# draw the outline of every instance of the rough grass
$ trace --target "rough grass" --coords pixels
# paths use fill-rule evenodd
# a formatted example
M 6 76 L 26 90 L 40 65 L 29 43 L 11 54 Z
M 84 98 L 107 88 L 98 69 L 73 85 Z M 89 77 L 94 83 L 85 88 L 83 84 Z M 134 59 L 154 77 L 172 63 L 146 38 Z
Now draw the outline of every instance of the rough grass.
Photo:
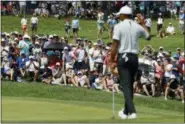
M 184 36 L 179 34 L 181 33 L 180 32 L 178 26 L 178 22 L 177 20 L 165 19 L 165 27 L 167 27 L 169 22 L 173 22 L 172 23 L 175 27 L 177 32 L 176 36 L 172 36 L 167 38 L 161 39 L 157 38 L 156 35 L 156 21 L 153 21 L 152 24 L 152 33 L 151 33 L 153 36 L 151 41 L 149 42 L 142 39 L 140 41 L 140 48 L 144 48 L 142 47 L 149 44 L 151 45 L 156 49 L 158 49 L 159 46 L 164 46 L 165 49 L 175 51 L 177 47 L 181 47 L 183 50 L 184 46 Z M 38 33 L 41 34 L 56 34 L 60 36 L 64 36 L 64 19 L 58 20 L 55 18 L 51 18 L 47 19 L 39 17 L 39 26 Z M 98 40 L 97 39 L 97 26 L 96 21 L 92 20 L 86 20 L 80 19 L 80 25 L 81 29 L 79 32 L 80 37 L 84 37 L 94 41 Z M 9 32 L 16 31 L 14 30 L 21 32 L 21 27 L 20 22 L 21 18 L 20 17 L 8 16 L 2 16 L 2 31 Z M 104 43 L 110 42 L 112 41 L 108 39 L 108 32 L 104 32 L 104 34 L 103 39 Z M 28 23 L 30 23 L 30 16 L 28 16 Z M 71 41 L 72 43 L 72 38 Z

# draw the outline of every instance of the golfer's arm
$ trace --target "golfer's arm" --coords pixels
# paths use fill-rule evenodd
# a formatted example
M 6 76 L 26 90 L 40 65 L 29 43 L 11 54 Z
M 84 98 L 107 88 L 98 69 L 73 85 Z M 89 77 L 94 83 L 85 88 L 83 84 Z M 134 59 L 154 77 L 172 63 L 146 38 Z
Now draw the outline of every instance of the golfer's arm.
M 117 54 L 119 42 L 118 40 L 113 40 L 113 43 L 111 49 L 111 62 L 114 62 L 116 54 Z

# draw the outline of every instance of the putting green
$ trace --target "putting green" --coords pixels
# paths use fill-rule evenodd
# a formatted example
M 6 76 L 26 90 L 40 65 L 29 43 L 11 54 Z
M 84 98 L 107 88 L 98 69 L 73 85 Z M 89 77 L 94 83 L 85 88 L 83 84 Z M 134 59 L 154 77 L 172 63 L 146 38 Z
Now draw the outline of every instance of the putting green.
M 117 115 L 118 110 L 123 106 L 120 104 L 116 104 L 115 107 L 115 120 L 111 119 L 112 115 L 112 104 L 102 103 L 91 102 L 69 101 L 58 100 L 44 99 L 33 98 L 13 97 L 2 97 L 2 122 L 183 122 L 184 118 L 184 113 L 182 112 L 170 111 L 166 110 L 162 110 L 150 108 L 137 106 L 136 108 L 138 113 L 138 119 L 134 120 L 121 120 Z

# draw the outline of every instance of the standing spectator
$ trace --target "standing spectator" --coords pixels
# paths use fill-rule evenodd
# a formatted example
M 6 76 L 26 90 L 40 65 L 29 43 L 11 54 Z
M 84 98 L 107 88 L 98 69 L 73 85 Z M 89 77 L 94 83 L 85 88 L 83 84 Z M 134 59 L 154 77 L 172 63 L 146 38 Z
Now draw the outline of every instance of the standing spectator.
M 181 32 L 182 35 L 184 32 L 184 15 L 185 17 L 183 10 L 181 10 L 179 16 L 179 28 Z
M 71 29 L 70 23 L 70 19 L 68 17 L 65 21 L 65 32 L 68 39 L 70 36 L 70 27 Z
M 159 13 L 159 16 L 157 20 L 157 33 L 158 33 L 157 37 L 161 36 L 160 35 L 160 31 L 161 31 L 163 27 L 164 19 L 163 20 L 162 15 L 163 14 Z
M 26 34 L 23 36 L 23 40 L 20 41 L 18 45 L 21 53 L 22 53 L 22 52 L 26 54 L 26 56 L 29 56 L 29 47 L 31 43 L 30 40 L 30 36 Z
M 75 17 L 72 21 L 72 27 L 75 40 L 78 36 L 79 27 L 79 23 L 80 23 L 78 19 Z
M 40 60 L 42 52 L 41 46 L 40 45 L 38 41 L 36 41 L 34 47 L 32 49 L 32 53 L 36 59 Z
M 20 11 L 20 15 L 21 15 L 25 16 L 26 10 L 26 0 L 19 0 Z
M 39 61 L 40 65 L 40 70 L 41 74 L 43 74 L 43 70 L 46 64 L 47 66 L 48 64 L 48 60 L 47 56 L 45 52 L 43 52 L 41 58 L 40 59 L 40 63 Z
M 62 57 L 64 58 L 62 58 L 64 63 L 63 66 L 63 70 L 66 70 L 64 69 L 68 70 L 68 68 L 73 68 L 74 62 L 75 64 L 76 57 L 72 52 L 71 50 L 69 53 L 68 48 L 69 47 L 64 47 L 64 52 Z
M 85 64 L 86 54 L 85 50 L 83 49 L 83 45 L 79 45 L 79 47 L 76 52 L 77 58 L 76 67 L 77 65 L 76 69 L 77 67 L 77 71 L 78 71 L 85 68 Z
M 21 19 L 22 34 L 24 35 L 27 31 L 27 20 L 25 16 Z
M 98 44 L 95 48 L 93 55 L 94 63 L 95 65 L 94 66 L 98 69 L 98 73 L 101 73 L 102 75 L 103 71 L 103 58 L 102 47 Z
M 151 31 L 152 21 L 150 17 L 148 16 L 146 16 L 145 23 L 146 28 L 147 28 L 150 34 Z
M 35 82 L 36 80 L 37 82 L 38 76 L 39 64 L 35 59 L 34 61 L 34 56 L 29 56 L 29 61 L 26 62 L 26 71 L 29 77 L 35 77 L 33 78 Z
M 97 39 L 101 38 L 100 39 L 102 38 L 102 34 L 104 29 L 104 13 L 101 11 L 99 11 L 97 17 L 97 22 L 98 32 Z
M 37 34 L 38 22 L 38 18 L 37 18 L 35 13 L 34 12 L 33 16 L 30 21 L 31 23 L 32 32 L 32 36 Z

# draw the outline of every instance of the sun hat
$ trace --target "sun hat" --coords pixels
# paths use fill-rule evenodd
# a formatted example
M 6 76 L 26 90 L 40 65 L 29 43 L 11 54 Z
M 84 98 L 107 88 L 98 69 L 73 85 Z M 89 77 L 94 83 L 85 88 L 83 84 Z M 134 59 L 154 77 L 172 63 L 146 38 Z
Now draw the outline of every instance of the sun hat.
M 132 10 L 129 6 L 125 5 L 127 6 L 123 6 L 120 10 L 116 15 L 124 14 L 127 15 L 131 15 L 132 14 Z

